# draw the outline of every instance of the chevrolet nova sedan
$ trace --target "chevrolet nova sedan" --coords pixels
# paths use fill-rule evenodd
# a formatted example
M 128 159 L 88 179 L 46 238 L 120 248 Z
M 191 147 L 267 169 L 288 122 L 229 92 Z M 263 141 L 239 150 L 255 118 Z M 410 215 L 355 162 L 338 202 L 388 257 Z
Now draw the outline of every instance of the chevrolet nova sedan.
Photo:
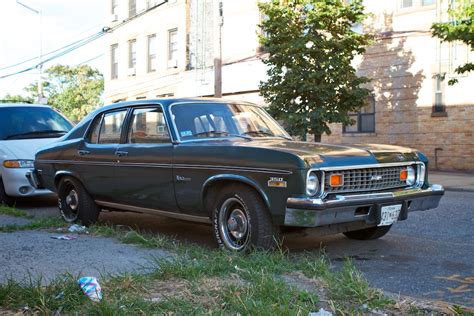
M 35 170 L 28 175 L 34 185 L 57 191 L 61 215 L 68 222 L 79 222 L 86 225 L 95 223 L 102 209 L 148 213 L 199 222 L 212 223 L 215 237 L 220 246 L 229 250 L 240 251 L 256 248 L 267 249 L 274 247 L 280 229 L 286 227 L 307 228 L 324 233 L 344 233 L 348 238 L 364 240 L 379 238 L 387 233 L 395 222 L 407 219 L 409 212 L 436 208 L 445 190 L 439 185 L 430 185 L 428 181 L 427 158 L 416 150 L 401 147 L 381 145 L 342 146 L 295 141 L 260 107 L 253 104 L 216 99 L 162 99 L 158 100 L 139 100 L 113 104 L 91 113 L 60 141 L 43 148 L 36 153 Z

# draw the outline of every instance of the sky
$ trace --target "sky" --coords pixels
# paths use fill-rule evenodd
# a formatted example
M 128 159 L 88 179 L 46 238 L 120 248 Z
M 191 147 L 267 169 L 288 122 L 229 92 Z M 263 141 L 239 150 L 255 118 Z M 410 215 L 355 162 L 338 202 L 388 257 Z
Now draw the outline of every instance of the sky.
M 0 0 L 0 77 L 19 71 L 37 64 L 40 51 L 40 31 L 42 35 L 42 45 L 44 54 L 101 31 L 105 24 L 105 7 L 104 0 L 17 0 L 28 6 L 42 12 L 42 22 L 40 27 L 39 15 L 18 4 L 16 0 Z M 66 55 L 45 64 L 43 70 L 55 64 L 77 65 L 85 62 L 103 73 L 105 67 L 104 44 L 103 37 Z M 39 74 L 39 70 L 35 69 L 26 73 L 5 78 L 0 78 L 0 99 L 8 93 L 12 95 L 20 94 L 25 95 L 23 88 L 31 83 L 36 82 Z M 36 59 L 12 68 L 4 69 L 4 68 L 32 58 Z

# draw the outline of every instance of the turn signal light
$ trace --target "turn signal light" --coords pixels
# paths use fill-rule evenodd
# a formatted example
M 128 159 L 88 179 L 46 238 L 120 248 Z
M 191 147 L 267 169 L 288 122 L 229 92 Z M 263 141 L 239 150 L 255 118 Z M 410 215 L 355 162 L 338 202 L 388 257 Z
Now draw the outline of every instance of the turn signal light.
M 341 174 L 334 174 L 330 176 L 330 185 L 331 187 L 335 187 L 342 186 L 343 184 L 343 175 Z
M 3 162 L 3 166 L 6 168 L 21 168 L 20 163 L 19 161 L 15 160 L 6 160 Z
M 400 180 L 402 181 L 406 181 L 408 177 L 408 173 L 407 169 L 404 169 L 400 171 Z

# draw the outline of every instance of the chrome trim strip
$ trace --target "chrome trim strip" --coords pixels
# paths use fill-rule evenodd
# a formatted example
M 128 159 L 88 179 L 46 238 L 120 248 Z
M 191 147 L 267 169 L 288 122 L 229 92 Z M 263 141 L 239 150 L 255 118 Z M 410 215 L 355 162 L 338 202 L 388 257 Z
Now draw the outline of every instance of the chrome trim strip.
M 287 140 L 292 140 L 291 136 L 284 130 L 278 122 L 261 107 L 259 105 L 244 101 L 222 100 L 223 101 L 211 100 L 198 100 L 194 101 L 189 101 L 175 102 L 168 106 L 168 112 L 169 116 L 172 120 L 173 129 L 176 134 L 178 144 L 179 143 L 183 143 L 194 142 L 198 140 L 198 139 L 182 140 L 178 132 L 175 121 L 175 117 L 172 112 L 172 107 L 176 105 L 187 104 L 210 104 L 208 103 L 217 104 L 221 104 L 226 105 L 230 103 L 235 103 L 242 104 L 255 107 L 264 110 L 266 116 L 282 129 L 286 134 L 283 138 Z M 224 138 L 223 137 L 217 138 L 211 138 L 213 137 L 199 139 L 201 140 L 217 140 L 228 139 L 232 137 L 231 136 Z M 264 139 L 281 139 L 281 137 L 276 136 L 274 137 L 267 137 Z M 232 136 L 235 137 L 240 137 L 238 136 Z
M 410 198 L 415 197 L 418 195 L 423 195 L 427 193 L 433 193 L 444 194 L 444 188 L 440 185 L 435 184 L 426 189 L 416 188 L 412 188 L 390 192 L 371 193 L 365 194 L 343 195 L 336 195 L 334 200 L 324 200 L 321 198 L 287 198 L 287 204 L 289 204 L 303 207 L 307 206 L 330 207 L 336 207 L 349 202 L 356 203 L 373 203 L 383 199 L 402 197 Z
M 211 223 L 210 218 L 185 214 L 176 213 L 158 210 L 133 206 L 115 203 L 96 200 L 95 202 L 99 205 L 105 207 L 109 207 L 122 210 L 125 210 L 155 215 L 159 215 L 177 219 L 203 223 Z
M 227 166 L 205 165 L 173 165 L 173 168 L 180 169 L 204 169 L 219 170 L 223 170 L 240 171 L 247 172 L 270 173 L 292 174 L 292 172 L 291 171 L 275 169 L 263 169 L 247 167 L 239 167 Z
M 372 168 L 394 167 L 397 166 L 407 166 L 415 164 L 422 164 L 422 162 L 416 161 L 409 161 L 411 162 L 390 163 L 366 164 L 368 165 L 354 165 L 334 167 L 332 167 L 312 168 L 312 170 L 332 171 L 345 170 L 359 169 Z
M 163 168 L 186 169 L 216 170 L 238 171 L 245 172 L 270 173 L 268 174 L 292 174 L 293 172 L 285 170 L 273 169 L 263 169 L 247 167 L 210 165 L 205 165 L 167 164 L 143 163 L 126 163 L 113 161 L 111 162 L 98 162 L 86 161 L 64 160 L 38 160 L 38 163 L 64 164 L 83 165 L 105 166 L 124 167 L 132 167 L 155 168 Z

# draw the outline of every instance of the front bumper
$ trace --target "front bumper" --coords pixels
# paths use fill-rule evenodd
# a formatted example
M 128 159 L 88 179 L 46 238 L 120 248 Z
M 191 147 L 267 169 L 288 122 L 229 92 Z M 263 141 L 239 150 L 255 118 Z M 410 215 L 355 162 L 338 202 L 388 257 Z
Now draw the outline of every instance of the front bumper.
M 49 190 L 41 188 L 37 188 L 31 185 L 26 176 L 30 169 L 18 168 L 5 169 L 2 172 L 2 179 L 4 184 L 6 195 L 14 197 L 23 197 L 40 196 L 54 194 Z
M 398 220 L 403 220 L 407 218 L 409 211 L 426 210 L 438 207 L 441 198 L 444 194 L 444 188 L 440 185 L 435 184 L 425 189 L 418 188 L 410 189 L 403 189 L 390 192 L 384 192 L 363 194 L 343 195 L 337 195 L 332 199 L 306 198 L 288 198 L 287 203 L 284 226 L 313 227 L 345 223 L 358 222 L 364 222 L 368 225 L 377 225 L 380 221 L 380 207 L 388 205 L 401 204 L 402 208 Z

